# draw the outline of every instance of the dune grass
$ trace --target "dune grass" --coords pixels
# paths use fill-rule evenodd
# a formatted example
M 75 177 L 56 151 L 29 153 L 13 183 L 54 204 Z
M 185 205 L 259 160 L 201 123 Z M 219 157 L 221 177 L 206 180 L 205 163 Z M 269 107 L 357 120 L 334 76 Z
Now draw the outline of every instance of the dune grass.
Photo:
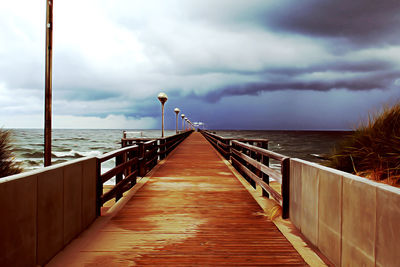
M 386 106 L 379 112 L 369 115 L 369 119 L 367 123 L 362 123 L 346 140 L 337 147 L 330 158 L 329 166 L 341 170 L 348 172 L 377 181 L 383 182 L 395 186 L 400 186 L 400 102 L 391 107 Z
M 0 130 L 0 178 L 3 177 L 15 174 L 22 172 L 22 168 L 20 167 L 18 163 L 15 162 L 11 144 L 10 139 L 11 132 L 7 130 L 1 129 Z

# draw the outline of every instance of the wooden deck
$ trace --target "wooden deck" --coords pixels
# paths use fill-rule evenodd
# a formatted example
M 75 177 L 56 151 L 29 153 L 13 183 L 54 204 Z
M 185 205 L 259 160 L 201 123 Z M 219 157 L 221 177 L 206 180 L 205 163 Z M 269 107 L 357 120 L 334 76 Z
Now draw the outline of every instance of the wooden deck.
M 49 265 L 80 266 L 142 266 L 147 265 L 170 266 L 201 266 L 234 265 L 243 266 L 260 265 L 264 266 L 277 265 L 306 265 L 303 259 L 269 219 L 264 215 L 263 211 L 222 160 L 200 133 L 193 133 L 171 154 L 164 163 L 155 169 L 147 183 L 135 194 L 119 212 L 93 234 L 76 248 L 66 248 L 76 252 L 72 255 L 67 253 L 62 257 L 56 257 Z

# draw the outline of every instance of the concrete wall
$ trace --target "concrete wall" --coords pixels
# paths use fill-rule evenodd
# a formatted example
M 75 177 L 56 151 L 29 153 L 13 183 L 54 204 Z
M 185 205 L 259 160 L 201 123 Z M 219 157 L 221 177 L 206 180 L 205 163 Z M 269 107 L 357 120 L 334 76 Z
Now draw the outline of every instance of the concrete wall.
M 291 158 L 290 205 L 290 219 L 303 235 L 337 266 L 399 266 L 398 254 L 400 250 L 400 189 L 368 180 L 363 178 L 305 161 Z
M 96 218 L 96 158 L 83 158 L 63 164 L 60 164 L 34 171 L 7 177 L 0 179 L 0 212 L 1 216 L 0 223 L 0 266 L 30 266 L 43 265 L 75 237 L 85 229 Z

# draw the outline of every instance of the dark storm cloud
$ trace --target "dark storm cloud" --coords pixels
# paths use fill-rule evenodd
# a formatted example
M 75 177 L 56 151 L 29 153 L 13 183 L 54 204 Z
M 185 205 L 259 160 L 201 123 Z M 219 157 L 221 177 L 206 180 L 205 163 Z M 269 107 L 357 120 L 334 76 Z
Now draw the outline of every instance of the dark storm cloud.
M 305 0 L 301 1 L 282 1 L 280 4 L 259 13 L 257 18 L 260 22 L 275 30 L 292 32 L 316 37 L 331 38 L 342 38 L 354 44 L 361 46 L 377 46 L 391 44 L 398 44 L 400 41 L 400 4 L 398 0 L 359 0 L 343 1 L 327 0 L 323 1 L 319 0 Z
M 352 91 L 363 91 L 377 89 L 383 90 L 394 87 L 395 82 L 400 76 L 400 71 L 396 71 L 390 72 L 379 73 L 381 72 L 371 74 L 365 77 L 338 78 L 333 80 L 323 79 L 311 81 L 284 80 L 280 82 L 261 82 L 227 86 L 218 90 L 210 92 L 204 96 L 205 101 L 216 102 L 222 98 L 227 96 L 250 95 L 257 95 L 263 92 L 271 91 L 292 90 L 327 91 L 335 89 L 346 89 Z
M 291 66 L 284 67 L 268 66 L 263 69 L 254 71 L 248 70 L 216 69 L 198 69 L 193 71 L 194 73 L 199 74 L 212 72 L 225 73 L 231 73 L 243 75 L 268 75 L 268 74 L 294 77 L 296 75 L 318 72 L 333 71 L 348 72 L 363 73 L 379 71 L 379 72 L 386 71 L 390 72 L 397 68 L 394 62 L 383 60 L 369 60 L 369 59 L 358 61 L 353 61 L 350 59 L 348 60 L 339 60 L 327 63 L 320 63 L 313 65 L 305 67 L 301 67 Z
M 160 105 L 156 95 L 162 90 L 170 96 L 165 107 L 170 125 L 174 125 L 175 116 L 173 109 L 177 107 L 194 120 L 212 121 L 221 127 L 252 128 L 259 125 L 268 125 L 273 128 L 298 128 L 297 123 L 311 115 L 324 113 L 332 115 L 325 123 L 326 114 L 318 123 L 306 127 L 338 127 L 347 113 L 359 114 L 353 103 L 363 96 L 362 110 L 387 99 L 376 95 L 398 95 L 400 83 L 400 0 L 267 0 L 181 0 L 117 1 L 99 0 L 71 1 L 60 1 L 55 7 L 55 17 L 53 79 L 54 114 L 79 118 L 79 116 L 91 117 L 100 127 L 119 118 L 122 126 L 145 117 L 147 127 L 159 127 L 154 122 L 160 119 Z M 20 10 L 21 2 L 3 1 L 0 5 L 0 34 L 5 41 L 0 46 L 0 120 L 6 120 L 12 112 L 42 114 L 44 71 L 44 28 L 42 19 L 45 15 L 44 5 L 34 12 L 32 8 L 40 6 L 31 1 L 23 0 L 23 5 L 30 7 Z M 246 115 L 237 120 L 244 108 L 253 116 L 252 121 L 246 121 Z M 348 109 L 344 112 L 341 103 L 347 103 Z M 316 108 L 315 101 L 326 101 Z M 283 117 L 288 125 L 278 124 Z M 275 114 L 266 120 L 264 114 Z M 346 102 L 346 96 L 353 99 Z M 294 118 L 293 112 L 301 118 Z

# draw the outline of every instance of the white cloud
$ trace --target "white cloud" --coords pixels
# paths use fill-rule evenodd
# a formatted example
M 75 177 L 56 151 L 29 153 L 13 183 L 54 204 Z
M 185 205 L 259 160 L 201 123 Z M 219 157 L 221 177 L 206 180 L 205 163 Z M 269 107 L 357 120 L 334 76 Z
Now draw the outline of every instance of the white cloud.
M 55 130 L 56 128 L 67 129 L 154 129 L 157 123 L 156 119 L 148 117 L 143 117 L 138 119 L 132 118 L 128 118 L 122 115 L 110 115 L 104 118 L 89 116 L 55 115 L 53 118 L 52 126 Z M 13 128 L 44 128 L 44 119 L 42 114 L 35 114 L 31 115 L 27 114 L 18 114 L 11 116 L 6 116 L 0 115 L 0 127 Z
M 193 93 L 200 97 L 232 85 L 244 85 L 253 83 L 328 82 L 347 79 L 354 80 L 367 78 L 370 73 L 355 70 L 327 69 L 327 64 L 355 62 L 362 65 L 364 60 L 389 62 L 398 67 L 400 46 L 395 46 L 358 50 L 344 49 L 348 54 L 334 53 L 339 40 L 319 38 L 269 29 L 260 18 L 263 11 L 279 6 L 280 1 L 245 0 L 241 1 L 195 1 L 87 0 L 83 1 L 55 1 L 54 14 L 53 99 L 55 125 L 62 128 L 83 125 L 87 127 L 124 128 L 131 124 L 150 128 L 155 127 L 151 103 L 158 104 L 156 97 L 159 91 L 165 91 L 173 96 L 170 101 L 178 104 Z M 42 127 L 44 75 L 45 2 L 37 0 L 22 0 L 18 1 L 1 1 L 0 6 L 0 118 L 6 127 Z M 137 114 L 147 117 L 143 121 L 130 118 Z
M 71 129 L 79 128 L 98 129 L 102 129 L 106 128 L 109 129 L 153 129 L 156 125 L 156 119 L 148 117 L 144 117 L 137 119 L 132 118 L 128 118 L 122 115 L 110 115 L 104 118 L 94 117 L 95 116 L 88 117 L 64 115 L 62 116 L 55 116 L 54 121 L 54 128 L 73 128 Z

